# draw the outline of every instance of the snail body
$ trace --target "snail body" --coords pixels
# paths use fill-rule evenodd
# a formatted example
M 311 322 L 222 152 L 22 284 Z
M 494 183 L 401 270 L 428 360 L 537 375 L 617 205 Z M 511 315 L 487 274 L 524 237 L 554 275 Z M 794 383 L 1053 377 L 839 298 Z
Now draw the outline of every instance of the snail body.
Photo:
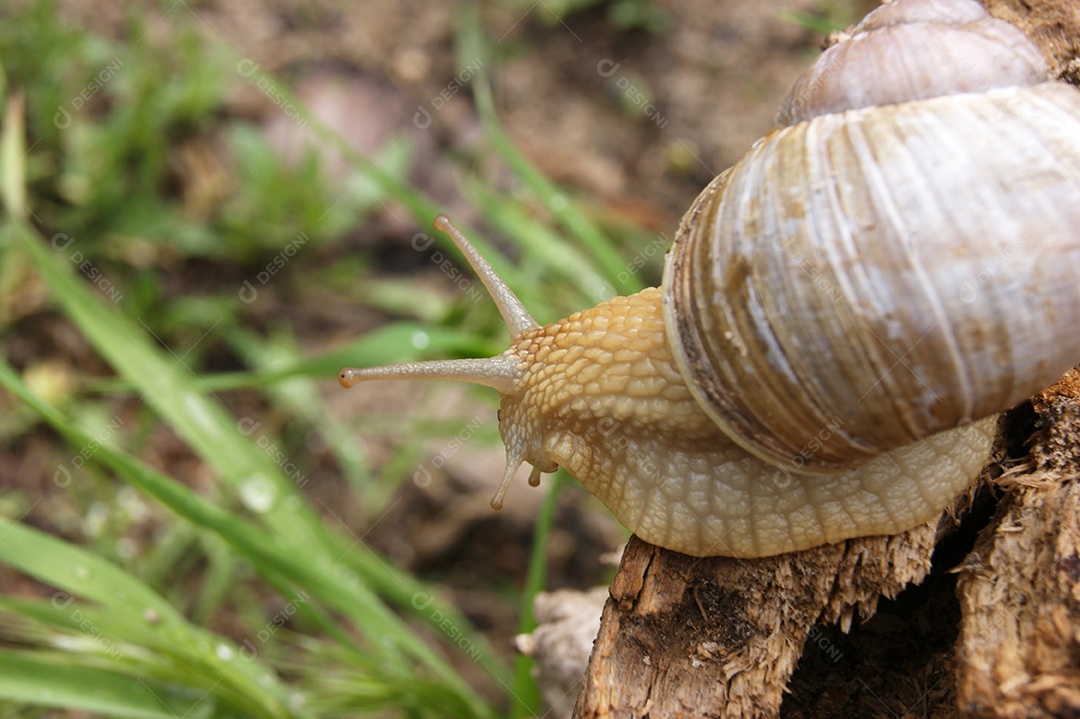
M 435 227 L 449 231 L 492 293 L 514 338 L 510 349 L 492 359 L 421 363 L 342 372 L 341 384 L 384 378 L 445 378 L 483 383 L 501 392 L 500 431 L 507 448 L 508 469 L 492 506 L 500 505 L 509 481 L 524 461 L 534 465 L 530 482 L 562 465 L 645 541 L 692 555 L 768 556 L 853 537 L 901 532 L 935 517 L 976 477 L 989 459 L 999 413 L 1045 387 L 1080 359 L 1080 92 L 1047 78 L 1044 60 L 1017 29 L 991 18 L 973 1 L 898 0 L 873 12 L 799 79 L 778 114 L 782 124 L 704 190 L 684 216 L 666 264 L 662 287 L 615 299 L 540 327 L 445 217 Z

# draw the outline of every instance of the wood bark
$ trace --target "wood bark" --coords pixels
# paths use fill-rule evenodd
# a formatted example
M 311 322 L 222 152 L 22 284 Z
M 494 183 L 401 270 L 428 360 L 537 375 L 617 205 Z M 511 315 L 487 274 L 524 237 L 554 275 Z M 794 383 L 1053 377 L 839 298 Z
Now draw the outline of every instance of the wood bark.
M 857 608 L 864 616 L 872 613 L 880 595 L 894 595 L 910 581 L 920 581 L 929 569 L 936 527 L 925 525 L 900 535 L 857 539 L 792 554 L 753 560 L 716 557 L 701 559 L 665 550 L 632 538 L 611 588 L 575 717 L 753 717 L 777 715 L 787 682 L 817 624 L 837 621 L 848 627 Z
M 1006 472 L 990 467 L 971 492 L 939 520 L 895 536 L 861 538 L 806 551 L 756 560 L 688 557 L 631 539 L 611 588 L 574 716 L 582 719 L 625 717 L 774 717 L 885 716 L 998 717 L 1080 717 L 1080 374 L 1073 372 L 1026 407 L 1008 414 L 1003 422 L 999 450 Z M 1076 84 L 1080 77 L 1080 4 L 1072 0 L 986 0 L 990 12 L 1017 25 L 1042 48 L 1053 74 Z M 864 620 L 874 614 L 880 602 L 925 579 L 934 570 L 927 586 L 905 592 L 901 601 L 848 635 L 857 614 Z M 957 518 L 966 515 L 967 527 L 952 533 Z M 971 535 L 980 522 L 986 527 L 975 541 Z
M 1017 469 L 1032 469 L 1000 478 L 996 484 L 1008 491 L 991 525 L 982 533 L 975 548 L 963 564 L 957 588 L 963 615 L 957 651 L 959 708 L 966 717 L 1080 717 L 1080 457 L 1080 373 L 1074 373 L 1034 399 L 1034 409 L 1046 423 L 1034 441 L 1030 464 Z

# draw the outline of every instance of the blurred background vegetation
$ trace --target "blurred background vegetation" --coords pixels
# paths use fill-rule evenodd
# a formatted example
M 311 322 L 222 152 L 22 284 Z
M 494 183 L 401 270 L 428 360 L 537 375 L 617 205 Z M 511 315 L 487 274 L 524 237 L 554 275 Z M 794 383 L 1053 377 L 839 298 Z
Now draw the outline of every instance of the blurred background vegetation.
M 864 7 L 824 2 L 651 3 L 646 0 L 472 3 L 64 3 L 30 0 L 0 9 L 0 442 L 0 715 L 141 717 L 528 716 L 543 714 L 526 658 L 512 656 L 509 639 L 531 627 L 531 598 L 541 589 L 603 585 L 613 570 L 601 557 L 620 546 L 626 533 L 575 484 L 547 477 L 540 492 L 516 485 L 498 516 L 486 504 L 501 471 L 494 392 L 439 385 L 363 386 L 346 393 L 334 382 L 338 369 L 426 358 L 494 355 L 507 341 L 496 311 L 431 220 L 441 210 L 456 217 L 541 323 L 655 282 L 675 221 L 701 187 L 767 129 L 778 101 L 827 28 L 847 25 Z

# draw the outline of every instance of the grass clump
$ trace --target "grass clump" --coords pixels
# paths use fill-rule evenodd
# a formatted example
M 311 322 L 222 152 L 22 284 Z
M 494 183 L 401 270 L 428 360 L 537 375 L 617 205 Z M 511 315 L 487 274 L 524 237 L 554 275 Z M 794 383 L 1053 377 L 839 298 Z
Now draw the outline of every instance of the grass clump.
M 312 503 L 307 484 L 315 469 L 306 446 L 317 435 L 369 521 L 385 513 L 394 491 L 373 478 L 355 430 L 330 411 L 317 388 L 346 364 L 375 364 L 433 356 L 488 356 L 504 341 L 489 303 L 420 303 L 407 285 L 375 276 L 372 257 L 343 248 L 365 217 L 388 203 L 405 208 L 424 229 L 440 208 L 404 179 L 413 148 L 401 138 L 376 164 L 319 123 L 270 73 L 241 73 L 234 50 L 182 24 L 164 30 L 133 15 L 121 40 L 66 25 L 49 1 L 0 11 L 0 194 L 4 203 L 0 224 L 0 438 L 42 467 L 48 487 L 19 483 L 0 497 L 0 568 L 12 582 L 0 594 L 0 705 L 7 716 L 36 716 L 47 706 L 129 717 L 338 717 L 367 713 L 417 717 L 485 717 L 534 713 L 539 701 L 525 661 L 509 672 L 484 637 L 440 593 L 371 548 L 329 506 Z M 520 176 L 524 191 L 512 196 L 490 192 L 465 168 L 465 191 L 519 254 L 519 264 L 477 242 L 541 319 L 633 289 L 611 240 L 516 150 L 500 129 L 481 73 L 474 88 L 491 149 Z M 337 187 L 314 149 L 287 163 L 235 103 L 236 94 L 255 82 L 294 109 L 319 144 L 344 158 L 364 180 Z M 279 309 L 299 300 L 348 304 L 360 297 L 372 308 L 395 306 L 405 317 L 341 346 L 311 351 L 303 321 Z M 520 611 L 527 629 L 531 597 L 542 587 L 545 536 L 554 510 L 554 491 L 546 504 Z M 459 40 L 482 53 L 483 37 L 467 22 Z M 550 225 L 533 222 L 537 205 L 547 209 Z

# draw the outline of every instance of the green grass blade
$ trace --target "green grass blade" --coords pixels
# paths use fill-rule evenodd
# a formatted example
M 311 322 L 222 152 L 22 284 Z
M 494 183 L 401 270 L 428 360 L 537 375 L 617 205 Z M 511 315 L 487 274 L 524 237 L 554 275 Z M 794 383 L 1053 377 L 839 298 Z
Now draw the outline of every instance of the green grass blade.
M 616 288 L 595 265 L 592 259 L 579 248 L 543 224 L 534 220 L 522 204 L 497 195 L 478 182 L 466 182 L 465 187 L 473 204 L 484 207 L 486 219 L 505 236 L 513 237 L 528 258 L 577 289 L 579 297 L 565 298 L 571 308 L 578 308 L 612 298 L 618 294 Z M 638 291 L 640 287 L 623 277 L 622 291 Z M 560 317 L 568 312 L 564 307 L 556 312 Z M 624 262 L 620 267 L 620 274 L 624 274 L 625 266 Z
M 279 585 L 283 577 L 354 621 L 370 637 L 384 639 L 367 645 L 367 651 L 392 667 L 401 663 L 394 655 L 399 647 L 423 662 L 444 684 L 448 695 L 456 699 L 456 715 L 483 717 L 491 715 L 491 710 L 432 649 L 424 640 L 414 633 L 377 598 L 368 586 L 360 581 L 361 573 L 354 568 L 379 561 L 369 553 L 343 551 L 339 560 L 347 562 L 325 572 L 312 559 L 313 552 L 293 553 L 281 551 L 277 538 L 199 497 L 186 487 L 123 452 L 101 444 L 92 459 L 110 468 L 128 483 L 158 500 L 182 517 L 217 534 Z M 0 357 L 0 384 L 36 411 L 75 446 L 84 446 L 93 439 L 92 435 L 77 427 L 31 392 L 7 363 Z M 417 615 L 436 626 L 445 618 L 458 621 L 457 627 L 468 626 L 452 609 L 438 615 L 427 605 L 424 613 L 411 603 L 422 584 L 398 574 L 392 590 L 399 594 L 396 600 L 412 608 Z M 490 671 L 493 659 L 480 663 Z
M 73 277 L 71 269 L 52 258 L 41 240 L 25 226 L 18 226 L 18 235 L 53 294 L 95 347 L 121 374 L 142 390 L 145 401 L 176 430 L 263 522 L 275 532 L 277 551 L 303 557 L 323 574 L 332 572 L 339 564 L 345 545 L 327 534 L 293 482 L 287 478 L 270 456 L 256 447 L 237 420 L 227 415 L 222 406 L 205 393 L 196 376 L 177 359 L 156 348 L 142 330 L 116 310 L 106 306 Z
M 13 93 L 9 99 L 5 108 L 3 129 L 0 135 L 0 196 L 8 213 L 13 217 L 24 219 L 27 212 L 25 188 L 25 134 L 23 97 L 21 93 Z
M 372 481 L 362 443 L 357 441 L 347 427 L 330 412 L 315 383 L 305 377 L 295 375 L 289 379 L 268 385 L 266 389 L 269 398 L 290 416 L 298 418 L 315 427 L 322 436 L 347 480 L 362 499 L 366 499 L 366 491 Z M 261 337 L 242 327 L 230 328 L 227 335 L 228 343 L 247 364 L 259 371 L 268 371 L 276 367 L 301 365 L 304 360 L 290 338 L 280 334 L 272 339 Z
M 242 498 L 250 496 L 245 492 L 257 484 L 264 495 L 258 503 L 248 502 L 250 508 L 277 530 L 289 533 L 282 539 L 298 551 L 323 541 L 315 530 L 317 519 L 308 511 L 293 510 L 294 505 L 286 506 L 284 499 L 297 494 L 297 490 L 268 455 L 257 450 L 219 403 L 207 396 L 194 371 L 185 365 L 182 356 L 158 349 L 145 327 L 140 327 L 113 307 L 107 307 L 75 277 L 70 266 L 59 263 L 36 233 L 18 223 L 16 233 L 54 296 L 100 354 L 124 377 L 135 384 L 145 401 L 217 472 L 225 483 Z
M 395 322 L 365 334 L 346 345 L 325 353 L 277 363 L 270 367 L 246 372 L 208 373 L 200 376 L 200 387 L 207 392 L 259 388 L 297 377 L 306 377 L 332 382 L 340 369 L 347 366 L 364 367 L 442 357 L 479 357 L 496 355 L 504 349 L 478 339 L 476 333 L 454 328 L 435 327 L 412 322 Z M 121 377 L 94 380 L 88 383 L 95 391 L 129 393 L 137 389 L 136 384 Z
M 139 616 L 145 611 L 155 611 L 164 623 L 182 625 L 185 621 L 168 602 L 126 572 L 104 559 L 60 540 L 0 517 L 0 563 L 7 564 L 38 581 L 107 606 L 126 608 Z
M 40 582 L 60 588 L 50 601 L 38 604 L 37 619 L 51 619 L 55 625 L 79 631 L 90 638 L 107 637 L 118 661 L 122 654 L 116 642 L 133 643 L 157 650 L 186 668 L 188 675 L 207 691 L 227 697 L 235 705 L 249 707 L 260 716 L 273 718 L 293 716 L 287 706 L 284 692 L 271 673 L 257 663 L 239 661 L 239 648 L 226 640 L 191 625 L 163 599 L 125 571 L 98 556 L 41 532 L 0 517 L 0 562 L 15 568 Z M 99 603 L 99 608 L 81 607 L 74 597 L 84 597 Z M 149 611 L 155 614 L 155 622 L 132 622 L 131 617 L 145 617 Z
M 214 705 L 190 689 L 144 681 L 137 677 L 127 676 L 99 668 L 73 665 L 49 654 L 0 648 L 0 698 L 40 706 L 72 709 L 102 714 L 106 716 L 136 719 L 166 719 L 207 717 Z
M 563 192 L 540 171 L 516 146 L 499 124 L 486 71 L 487 62 L 481 62 L 473 80 L 473 93 L 478 113 L 485 129 L 485 135 L 497 152 L 532 192 L 540 199 L 551 214 L 592 257 L 620 294 L 627 294 L 634 291 L 634 283 L 627 280 L 622 274 L 626 264 L 616 247 Z M 490 54 L 488 41 L 484 37 L 478 13 L 472 10 L 463 13 L 456 39 L 458 57 L 487 58 Z
M 561 467 L 551 478 L 551 483 L 538 515 L 527 575 L 519 607 L 518 634 L 528 633 L 537 627 L 532 607 L 536 596 L 546 585 L 547 562 L 547 547 L 554 521 L 558 498 L 569 477 Z M 515 718 L 537 716 L 543 711 L 539 688 L 532 673 L 533 663 L 529 657 L 519 656 L 515 660 L 513 699 L 510 715 Z
M 248 81 L 257 84 L 261 91 L 279 97 L 296 108 L 308 127 L 325 147 L 333 149 L 353 167 L 359 168 L 359 177 L 370 181 L 384 192 L 407 208 L 421 230 L 432 236 L 449 257 L 461 258 L 452 241 L 443 233 L 433 231 L 431 222 L 444 208 L 428 196 L 409 185 L 406 181 L 383 169 L 378 160 L 372 160 L 361 153 L 338 133 L 312 114 L 293 92 L 272 74 L 260 69 L 246 77 Z M 509 286 L 513 287 L 526 306 L 537 306 L 542 303 L 543 295 L 522 270 L 508 261 L 503 254 L 464 223 L 456 222 L 459 227 Z M 218 49 L 224 56 L 234 58 L 234 64 L 241 61 L 232 48 L 223 45 Z
M 525 157 L 497 123 L 490 91 L 486 78 L 481 71 L 475 81 L 474 94 L 487 136 L 499 154 L 522 180 L 540 199 L 548 210 L 592 257 L 620 294 L 633 293 L 636 283 L 624 279 L 622 275 L 626 262 L 612 242 L 580 211 L 561 189 L 553 183 L 530 161 Z

